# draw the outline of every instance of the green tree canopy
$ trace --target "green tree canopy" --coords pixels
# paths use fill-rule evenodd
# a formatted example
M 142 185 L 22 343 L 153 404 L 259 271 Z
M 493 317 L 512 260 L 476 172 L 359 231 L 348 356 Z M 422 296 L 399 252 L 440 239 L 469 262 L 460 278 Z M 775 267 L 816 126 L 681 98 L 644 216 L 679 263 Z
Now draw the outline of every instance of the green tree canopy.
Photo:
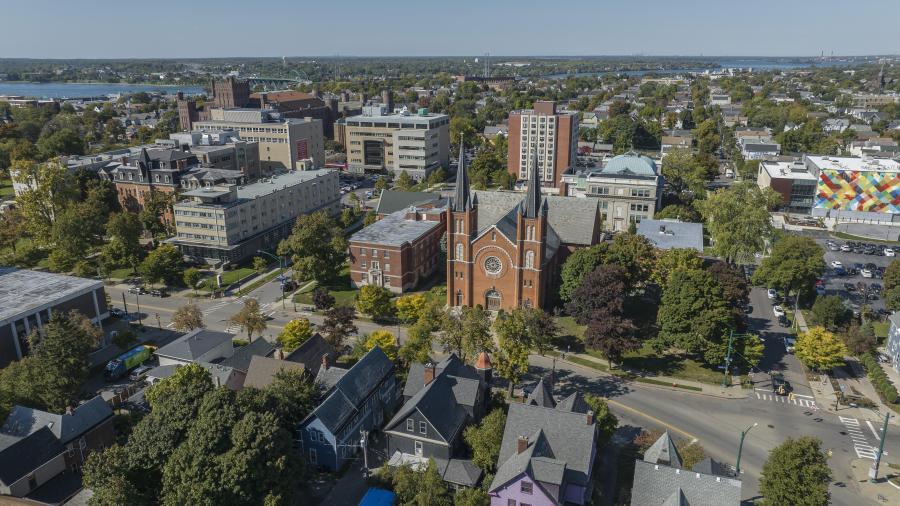
M 794 293 L 801 293 L 811 290 L 816 279 L 820 277 L 824 272 L 823 250 L 812 238 L 794 235 L 786 235 L 776 241 L 769 256 L 764 258 L 760 266 L 753 275 L 753 280 L 755 284 L 776 288 L 787 294 Z
M 313 279 L 320 282 L 324 282 L 334 278 L 339 273 L 346 258 L 348 244 L 340 226 L 322 210 L 312 214 L 298 216 L 291 235 L 280 243 L 277 251 L 279 255 L 290 255 L 293 261 L 294 276 L 299 281 L 303 281 Z
M 763 503 L 767 506 L 793 505 L 800 506 L 825 506 L 829 504 L 830 494 L 827 488 L 833 476 L 827 462 L 827 457 L 821 448 L 821 440 L 811 437 L 802 437 L 796 439 L 790 438 L 770 452 L 769 457 L 763 467 L 760 478 L 760 492 L 763 497 Z
M 771 217 L 768 211 L 780 202 L 781 197 L 769 188 L 762 190 L 753 182 L 741 182 L 733 185 L 727 189 L 720 189 L 710 194 L 707 199 L 697 202 L 697 206 L 705 220 L 706 227 L 713 241 L 713 249 L 716 254 L 731 263 L 747 263 L 752 261 L 756 253 L 763 251 L 767 240 L 772 237 Z

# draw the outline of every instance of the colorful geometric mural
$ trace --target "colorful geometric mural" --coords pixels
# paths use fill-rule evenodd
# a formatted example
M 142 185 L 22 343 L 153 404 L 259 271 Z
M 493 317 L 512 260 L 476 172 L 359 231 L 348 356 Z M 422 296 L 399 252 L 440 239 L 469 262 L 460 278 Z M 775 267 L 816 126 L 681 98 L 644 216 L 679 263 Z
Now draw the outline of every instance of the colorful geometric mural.
M 821 170 L 817 184 L 817 193 L 814 208 L 852 211 L 888 213 L 894 214 L 900 212 L 900 173 L 894 172 Z

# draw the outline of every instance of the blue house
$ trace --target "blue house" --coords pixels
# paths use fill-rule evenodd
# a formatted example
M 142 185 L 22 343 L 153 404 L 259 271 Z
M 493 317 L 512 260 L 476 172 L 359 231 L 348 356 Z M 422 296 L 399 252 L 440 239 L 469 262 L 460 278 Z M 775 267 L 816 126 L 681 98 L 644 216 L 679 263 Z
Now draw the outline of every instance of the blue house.
M 392 412 L 399 400 L 400 392 L 395 375 L 394 364 L 379 347 L 375 347 L 349 369 L 339 369 L 324 362 L 317 375 L 317 382 L 325 388 L 325 398 L 300 425 L 298 437 L 303 454 L 309 464 L 334 471 L 339 469 L 356 454 L 360 447 L 361 431 L 371 431 L 380 427 L 386 417 Z

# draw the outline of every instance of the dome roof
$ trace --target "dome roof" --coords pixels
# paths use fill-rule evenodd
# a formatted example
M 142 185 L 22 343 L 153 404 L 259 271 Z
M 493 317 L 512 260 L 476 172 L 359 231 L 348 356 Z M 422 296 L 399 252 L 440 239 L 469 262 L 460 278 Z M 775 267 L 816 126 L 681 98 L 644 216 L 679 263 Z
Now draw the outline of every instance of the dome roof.
M 630 174 L 642 176 L 658 176 L 656 163 L 650 158 L 646 156 L 633 153 L 627 153 L 625 154 L 616 156 L 608 161 L 601 171 L 604 174 Z

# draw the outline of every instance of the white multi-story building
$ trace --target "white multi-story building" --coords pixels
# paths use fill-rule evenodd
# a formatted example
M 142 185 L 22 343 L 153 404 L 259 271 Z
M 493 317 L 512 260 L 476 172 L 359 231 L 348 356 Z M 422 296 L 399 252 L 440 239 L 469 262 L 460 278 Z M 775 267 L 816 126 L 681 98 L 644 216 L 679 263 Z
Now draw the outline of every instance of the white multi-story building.
M 320 169 L 305 171 L 293 171 L 273 176 L 246 186 L 216 186 L 200 188 L 182 193 L 186 199 L 174 205 L 176 236 L 168 241 L 178 247 L 184 255 L 212 263 L 225 262 L 236 262 L 255 254 L 257 250 L 273 250 L 279 241 L 289 235 L 297 216 L 323 211 L 333 216 L 340 211 L 339 179 L 336 171 Z

